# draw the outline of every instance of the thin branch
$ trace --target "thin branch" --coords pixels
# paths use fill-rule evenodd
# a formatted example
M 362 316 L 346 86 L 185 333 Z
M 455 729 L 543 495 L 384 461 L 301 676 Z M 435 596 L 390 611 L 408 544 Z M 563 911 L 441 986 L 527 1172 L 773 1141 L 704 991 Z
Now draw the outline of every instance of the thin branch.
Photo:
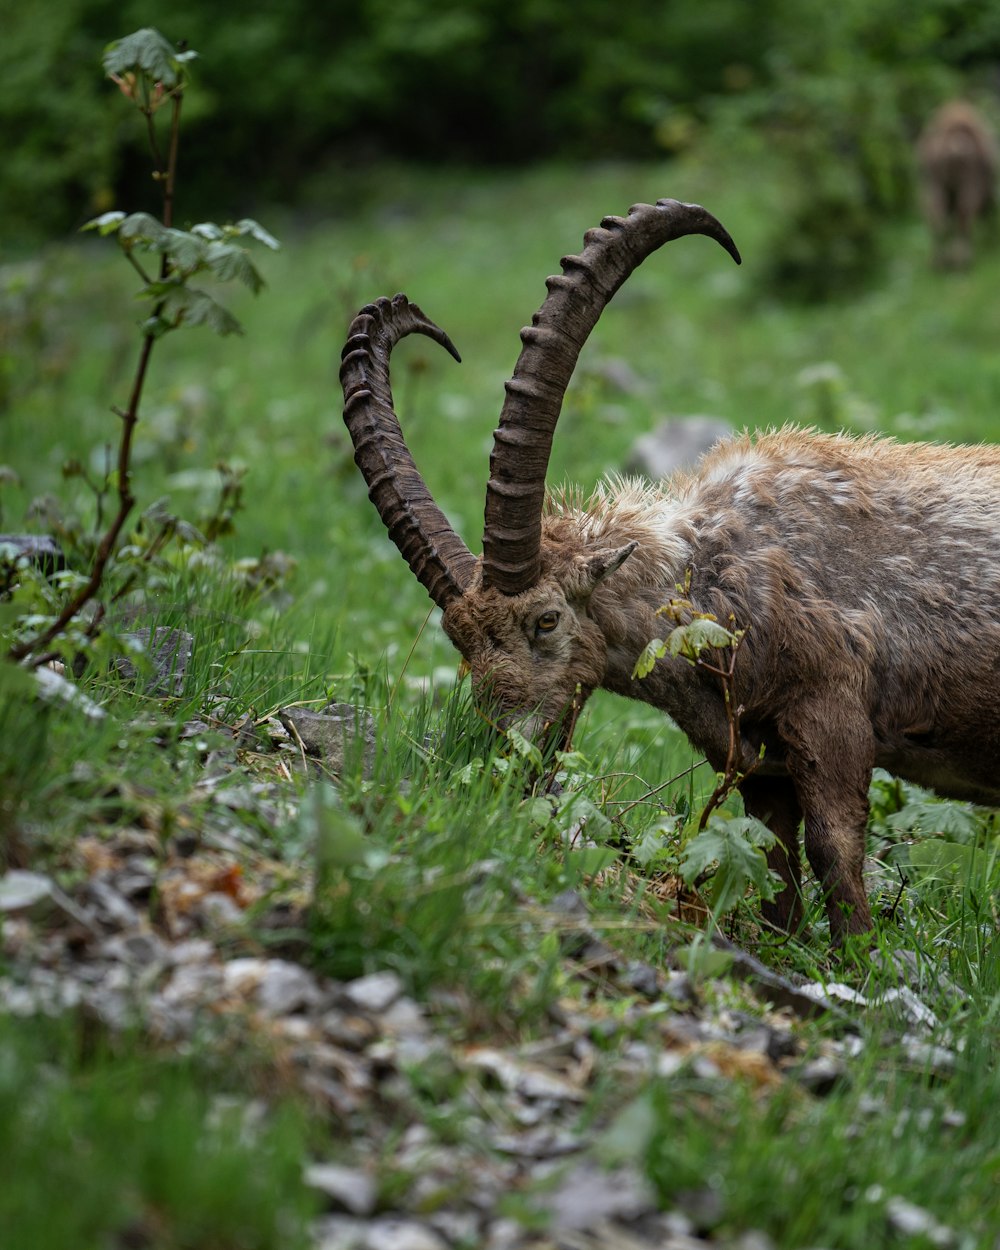
M 122 251 L 128 261 L 136 271 L 146 287 L 153 281 L 145 271 L 141 264 L 135 256 L 131 248 L 122 247 Z
M 698 828 L 700 833 L 705 829 L 713 812 L 717 810 L 739 783 L 753 772 L 759 764 L 759 759 L 753 761 L 748 768 L 740 769 L 740 720 L 743 710 L 743 705 L 734 705 L 733 690 L 737 657 L 746 636 L 745 632 L 738 636 L 729 654 L 728 664 L 713 666 L 699 658 L 697 662 L 698 666 L 718 677 L 721 685 L 727 715 L 728 731 L 727 755 L 724 769 L 714 790 L 702 811 Z
M 622 817 L 634 808 L 645 803 L 652 797 L 693 773 L 708 762 L 705 758 L 701 758 L 674 776 L 647 791 L 639 798 L 626 804 L 618 814 L 618 818 Z
M 896 913 L 905 891 L 909 884 L 909 881 L 901 867 L 897 864 L 897 870 L 900 880 L 899 890 L 891 906 L 882 909 L 882 916 L 890 922 L 894 920 Z
M 172 97 L 172 111 L 170 144 L 166 172 L 166 183 L 164 192 L 163 215 L 163 223 L 168 229 L 172 227 L 178 150 L 180 116 L 183 97 L 182 91 L 177 90 Z
M 154 177 L 163 173 L 164 165 L 158 143 L 154 118 L 154 111 L 147 105 L 141 109 L 146 119 L 147 136 L 155 167 Z
M 84 586 L 70 599 L 54 622 L 37 637 L 15 645 L 9 653 L 11 659 L 19 661 L 38 649 L 44 649 L 63 632 L 69 623 L 96 594 L 100 587 L 105 570 L 129 514 L 135 502 L 131 490 L 129 469 L 134 430 L 138 417 L 138 407 L 155 338 L 151 333 L 144 336 L 128 409 L 122 414 L 122 429 L 118 458 L 118 510 L 98 547 L 90 577 Z M 32 667 L 37 667 L 40 661 L 37 655 L 32 662 Z
M 71 621 L 98 593 L 107 567 L 135 501 L 131 488 L 130 470 L 134 433 L 151 355 L 157 336 L 153 333 L 145 333 L 127 407 L 114 409 L 122 421 L 117 461 L 118 510 L 100 541 L 88 581 L 66 604 L 56 619 L 37 637 L 14 645 L 8 654 L 12 660 L 18 661 L 32 655 L 31 667 L 37 667 L 44 662 L 44 653 L 49 644 L 63 632 Z M 168 164 L 162 180 L 164 189 L 163 221 L 167 227 L 171 225 L 175 189 L 180 115 L 182 96 L 179 91 L 173 98 L 173 106 Z M 144 110 L 152 149 L 158 172 L 163 175 L 162 160 L 156 140 L 152 112 Z M 169 272 L 169 260 L 165 253 L 161 258 L 160 279 L 165 280 Z M 156 324 L 166 304 L 161 300 L 153 309 L 152 320 Z

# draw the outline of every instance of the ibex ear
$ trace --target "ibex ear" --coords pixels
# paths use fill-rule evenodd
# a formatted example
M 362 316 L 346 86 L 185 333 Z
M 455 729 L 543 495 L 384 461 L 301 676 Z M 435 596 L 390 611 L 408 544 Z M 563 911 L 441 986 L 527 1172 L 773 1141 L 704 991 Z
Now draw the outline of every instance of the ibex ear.
M 594 553 L 587 560 L 587 573 L 592 589 L 617 570 L 639 545 L 635 540 L 617 549 L 608 549 Z

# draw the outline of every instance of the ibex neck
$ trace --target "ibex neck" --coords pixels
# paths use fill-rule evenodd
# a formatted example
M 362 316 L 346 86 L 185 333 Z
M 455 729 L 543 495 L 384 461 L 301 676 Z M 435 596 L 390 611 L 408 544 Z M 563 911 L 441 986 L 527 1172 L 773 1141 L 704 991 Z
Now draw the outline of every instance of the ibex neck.
M 695 532 L 690 519 L 690 505 L 685 499 L 669 496 L 656 486 L 633 479 L 601 483 L 590 498 L 557 497 L 550 499 L 547 523 L 555 529 L 569 529 L 583 550 L 614 549 L 635 541 L 639 548 L 614 575 L 613 582 L 625 593 L 650 587 L 671 587 L 688 565 Z
M 617 548 L 636 541 L 639 548 L 593 593 L 588 610 L 607 642 L 607 667 L 603 687 L 614 692 L 662 706 L 663 694 L 659 681 L 631 677 L 638 657 L 651 638 L 665 636 L 670 624 L 657 610 L 679 595 L 690 563 L 695 535 L 683 501 L 671 497 L 656 488 L 635 482 L 601 486 L 585 507 L 568 508 L 555 514 L 577 531 L 582 549 Z

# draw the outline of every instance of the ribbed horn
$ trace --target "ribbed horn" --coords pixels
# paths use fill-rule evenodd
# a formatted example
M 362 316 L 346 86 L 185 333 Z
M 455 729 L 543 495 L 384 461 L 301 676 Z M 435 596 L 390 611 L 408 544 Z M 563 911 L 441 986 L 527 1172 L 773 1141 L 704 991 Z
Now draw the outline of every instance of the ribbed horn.
M 355 447 L 355 460 L 369 486 L 369 495 L 389 533 L 418 580 L 441 609 L 463 592 L 471 579 L 476 560 L 435 503 L 412 459 L 395 413 L 389 379 L 389 357 L 394 346 L 409 333 L 422 333 L 441 345 L 457 360 L 461 359 L 449 337 L 401 293 L 390 299 L 384 297 L 362 309 L 352 322 L 343 352 L 340 376 L 344 394 L 344 419 Z
M 541 523 L 546 474 L 554 432 L 565 393 L 581 349 L 610 299 L 638 265 L 665 242 L 696 232 L 714 238 L 740 264 L 739 252 L 725 228 L 701 206 L 663 198 L 654 205 L 634 205 L 626 218 L 610 216 L 584 236 L 584 251 L 562 259 L 563 274 L 547 278 L 548 296 L 521 336 L 523 347 L 511 378 L 494 440 L 486 498 L 482 583 L 511 596 L 535 584 L 540 574 Z

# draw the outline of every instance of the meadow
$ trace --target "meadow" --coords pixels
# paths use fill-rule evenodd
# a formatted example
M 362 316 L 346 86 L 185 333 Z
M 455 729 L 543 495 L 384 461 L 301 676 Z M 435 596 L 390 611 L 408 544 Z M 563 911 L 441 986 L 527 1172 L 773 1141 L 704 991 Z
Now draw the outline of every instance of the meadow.
M 522 901 L 544 907 L 568 888 L 586 900 L 594 926 L 630 958 L 687 969 L 707 1003 L 737 993 L 656 886 L 673 878 L 686 834 L 715 781 L 674 728 L 649 710 L 599 694 L 582 720 L 566 770 L 572 803 L 525 799 L 519 752 L 492 741 L 470 707 L 450 644 L 367 499 L 340 415 L 339 354 L 351 316 L 367 301 L 402 290 L 453 337 L 463 364 L 416 337 L 394 352 L 394 391 L 407 439 L 434 495 L 473 550 L 478 549 L 491 434 L 525 325 L 544 296 L 543 279 L 603 215 L 664 196 L 702 202 L 726 224 L 745 257 L 739 269 L 707 238 L 680 239 L 650 258 L 609 307 L 585 350 L 557 432 L 548 481 L 589 487 L 621 466 L 634 439 L 662 418 L 708 413 L 752 430 L 785 423 L 958 442 L 1000 440 L 1000 251 L 961 273 L 934 272 L 921 224 L 906 219 L 893 228 L 887 270 L 860 295 L 814 306 L 781 304 L 761 293 L 759 258 L 782 216 L 766 177 L 696 161 L 666 165 L 550 166 L 509 174 L 391 168 L 335 189 L 307 215 L 259 217 L 283 248 L 259 258 L 267 290 L 230 299 L 246 335 L 222 339 L 191 329 L 158 343 L 134 449 L 134 487 L 141 509 L 164 497 L 178 518 L 221 531 L 209 555 L 192 543 L 166 548 L 151 581 L 143 621 L 190 631 L 195 645 L 182 696 L 164 704 L 93 665 L 78 682 L 108 717 L 86 724 L 73 707 L 0 711 L 0 773 L 8 789 L 9 857 L 73 883 L 82 870 L 73 846 L 141 824 L 164 842 L 207 816 L 208 799 L 197 795 L 205 754 L 183 727 L 262 726 L 279 707 L 345 702 L 369 708 L 379 726 L 375 770 L 310 781 L 276 776 L 263 749 L 245 745 L 251 775 L 286 786 L 295 815 L 277 822 L 258 809 L 236 814 L 249 865 L 263 856 L 285 865 L 287 891 L 315 889 L 305 961 L 335 978 L 393 969 L 420 1003 L 446 988 L 467 996 L 458 1041 L 539 1037 L 556 1004 L 583 993 L 550 929 Z M 995 1247 L 1000 1221 L 996 1041 L 1000 1020 L 999 858 L 995 818 L 876 778 L 871 848 L 909 883 L 878 926 L 884 983 L 867 960 L 832 962 L 818 899 L 802 940 L 777 940 L 758 927 L 752 893 L 724 923 L 730 935 L 783 975 L 846 983 L 870 996 L 893 983 L 892 954 L 911 952 L 917 989 L 936 1022 L 927 1036 L 954 1056 L 948 1077 L 904 1048 L 905 1024 L 888 1009 L 859 1019 L 863 1045 L 847 1079 L 816 1101 L 681 1073 L 631 1084 L 626 1099 L 610 1073 L 588 1093 L 588 1120 L 604 1129 L 608 1156 L 645 1174 L 664 1209 L 705 1184 L 725 1199 L 699 1230 L 721 1245 L 754 1228 L 780 1247 L 871 1247 L 890 1234 L 908 1246 Z M 134 1217 L 105 1205 L 54 1231 L 35 1168 L 60 1146 L 59 1123 L 93 1146 L 65 1165 L 69 1181 L 109 1190 L 116 1162 L 99 1144 L 117 1132 L 132 1145 L 129 1193 L 163 1213 L 147 1245 L 168 1246 L 306 1244 L 297 1157 L 359 1157 L 361 1138 L 343 1138 L 287 1088 L 259 1150 L 280 1193 L 258 1196 L 257 1240 L 246 1240 L 231 1205 L 209 1199 L 210 1182 L 163 1163 L 187 1155 L 213 1089 L 268 1084 L 266 1059 L 242 1057 L 223 1078 L 215 1042 L 182 1067 L 140 1035 L 118 1059 L 33 1023 L 6 1020 L 0 1032 L 0 1120 L 32 1143 L 3 1189 L 25 1245 L 62 1245 Z M 138 341 L 132 275 L 112 242 L 86 238 L 8 263 L 0 274 L 3 379 L 0 461 L 15 470 L 0 483 L 1 530 L 94 527 L 94 481 L 103 475 Z M 168 1133 L 145 1133 L 128 1115 L 137 1062 L 174 1111 Z M 257 1174 L 238 1132 L 217 1146 L 219 1188 Z M 912 1202 L 938 1221 L 885 1233 L 884 1196 Z M 619 992 L 608 1005 L 608 1053 L 640 1031 Z M 427 1120 L 443 1138 L 464 1131 L 434 1104 L 440 1095 L 414 1073 Z M 843 1026 L 823 1019 L 795 1025 L 818 1054 Z M 36 1089 L 32 1113 L 17 1119 L 17 1090 Z M 236 948 L 260 942 L 251 919 Z M 544 1219 L 515 1213 L 543 1237 Z

